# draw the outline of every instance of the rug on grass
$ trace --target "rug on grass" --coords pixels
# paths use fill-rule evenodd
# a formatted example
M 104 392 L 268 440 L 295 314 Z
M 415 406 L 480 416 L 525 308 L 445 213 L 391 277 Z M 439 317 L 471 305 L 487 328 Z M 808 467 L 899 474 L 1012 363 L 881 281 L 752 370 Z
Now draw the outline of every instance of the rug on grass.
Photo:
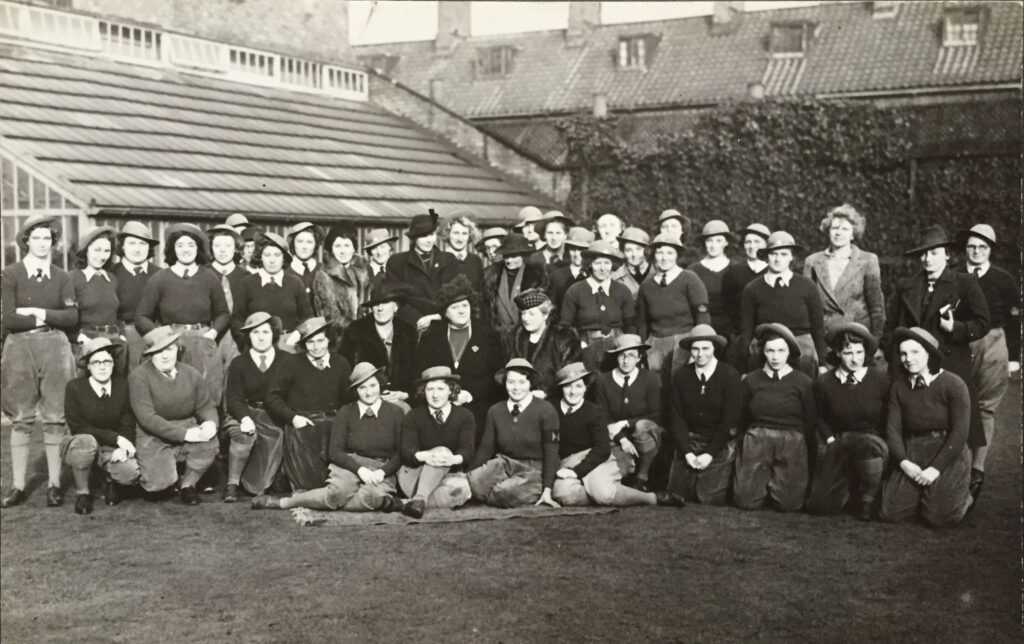
M 609 507 L 569 507 L 555 508 L 534 506 L 514 509 L 502 509 L 481 505 L 470 505 L 454 510 L 440 509 L 428 510 L 422 519 L 413 519 L 401 514 L 391 514 L 379 512 L 350 512 L 340 511 L 328 512 L 297 508 L 291 510 L 294 520 L 301 526 L 336 526 L 340 527 L 378 525 L 399 525 L 423 523 L 440 523 L 497 520 L 520 518 L 526 519 L 605 514 L 617 512 L 617 508 Z

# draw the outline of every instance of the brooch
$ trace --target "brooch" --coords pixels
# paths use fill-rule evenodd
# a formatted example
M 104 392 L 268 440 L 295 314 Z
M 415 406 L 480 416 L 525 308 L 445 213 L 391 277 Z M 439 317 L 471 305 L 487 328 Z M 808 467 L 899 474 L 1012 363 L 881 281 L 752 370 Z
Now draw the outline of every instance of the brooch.
M 473 352 L 477 352 L 478 350 L 478 346 L 475 345 L 471 347 L 471 349 Z

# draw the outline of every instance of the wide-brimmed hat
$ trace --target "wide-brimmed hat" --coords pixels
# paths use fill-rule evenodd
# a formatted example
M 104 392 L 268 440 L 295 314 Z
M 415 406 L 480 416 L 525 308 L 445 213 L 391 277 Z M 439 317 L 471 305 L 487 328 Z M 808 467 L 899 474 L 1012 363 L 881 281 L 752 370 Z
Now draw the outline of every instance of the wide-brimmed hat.
M 621 248 L 624 243 L 631 243 L 646 247 L 650 245 L 650 235 L 641 229 L 636 227 L 628 227 L 616 238 Z
M 299 336 L 295 345 L 302 346 L 304 342 L 318 333 L 330 327 L 330 323 L 323 317 L 313 317 L 305 320 L 297 326 L 296 331 Z
M 379 372 L 381 369 L 368 362 L 360 362 L 354 366 L 349 377 L 349 389 L 355 389 Z
M 792 235 L 782 229 L 771 233 L 768 239 L 766 247 L 758 250 L 757 254 L 760 259 L 765 259 L 769 253 L 777 250 L 788 249 L 794 252 L 802 251 L 802 247 L 796 243 Z
M 266 323 L 270 323 L 273 317 L 270 313 L 261 311 L 250 314 L 246 319 L 240 329 L 241 332 L 246 333 Z
M 537 371 L 529 361 L 523 358 L 511 358 L 502 368 L 497 371 L 494 377 L 495 381 L 500 384 L 503 383 L 505 374 L 509 371 L 527 372 L 534 380 L 537 376 Z
M 894 346 L 897 350 L 893 352 L 898 356 L 898 347 L 904 340 L 911 339 L 916 341 L 924 347 L 928 354 L 941 364 L 942 358 L 942 353 L 940 349 L 938 340 L 928 331 L 919 327 L 899 327 L 893 332 Z
M 479 241 L 480 244 L 491 239 L 499 239 L 504 238 L 508 233 L 508 229 L 501 227 L 492 227 L 483 230 Z
M 192 237 L 203 250 L 204 254 L 208 255 L 209 248 L 208 239 L 205 233 L 196 225 L 189 223 L 175 223 L 168 226 L 165 232 L 165 240 L 170 240 L 172 237 L 183 234 Z
M 766 241 L 770 238 L 771 232 L 768 227 L 760 223 L 752 223 L 745 227 L 736 231 L 737 236 L 742 240 L 749 234 L 754 234 L 760 236 Z
M 517 229 L 525 227 L 525 226 L 535 224 L 543 218 L 543 213 L 539 208 L 532 206 L 526 206 L 521 209 L 518 214 L 519 221 L 513 226 L 513 229 Z
M 960 231 L 957 236 L 958 245 L 965 245 L 968 239 L 973 236 L 983 240 L 989 245 L 993 247 L 997 245 L 996 234 L 993 227 L 987 224 L 976 224 L 967 230 Z
M 434 366 L 426 369 L 421 373 L 420 377 L 416 379 L 416 383 L 418 384 L 436 380 L 444 380 L 452 382 L 459 382 L 461 378 L 458 374 L 453 374 L 450 367 L 446 366 Z
M 799 358 L 801 352 L 795 337 L 788 327 L 779 323 L 764 323 L 757 326 L 754 331 L 754 335 L 759 341 L 766 333 L 773 333 L 777 334 L 785 340 L 790 349 L 791 359 Z
M 93 241 L 105 235 L 112 237 L 116 235 L 115 229 L 109 226 L 100 226 L 91 230 L 82 237 L 79 246 L 80 251 L 85 251 Z
M 382 282 L 379 286 L 375 287 L 371 297 L 364 301 L 360 306 L 369 308 L 385 302 L 392 302 L 401 303 L 413 288 L 405 283 L 386 282 Z
M 543 304 L 551 301 L 550 297 L 543 289 L 537 288 L 532 288 L 522 292 L 514 298 L 514 302 L 519 311 L 523 311 L 534 308 Z
M 113 357 L 114 353 L 122 348 L 121 344 L 112 341 L 105 337 L 98 337 L 87 340 L 82 346 L 81 350 L 82 352 L 77 361 L 78 366 L 83 369 L 87 368 L 89 358 L 96 353 L 106 351 Z
M 686 223 L 687 219 L 682 213 L 675 209 L 666 209 L 659 215 L 658 220 L 659 225 L 663 222 L 670 219 L 678 219 L 682 223 Z
M 426 214 L 418 214 L 412 217 L 405 234 L 409 239 L 413 239 L 429 235 L 436 231 L 438 225 L 439 215 L 431 207 Z
M 300 222 L 290 227 L 287 234 L 287 238 L 289 241 L 296 235 L 301 232 L 312 229 L 315 235 L 318 230 L 319 230 L 314 223 L 306 221 L 307 222 Z
M 678 236 L 667 233 L 659 233 L 651 243 L 650 246 L 652 250 L 664 246 L 668 246 L 674 248 L 679 253 L 683 253 L 684 247 Z
M 925 228 L 922 232 L 917 243 L 914 247 L 904 252 L 904 255 L 916 255 L 934 248 L 951 246 L 954 242 L 950 239 L 945 230 L 941 225 L 932 225 Z
M 535 230 L 541 235 L 545 233 L 547 225 L 552 222 L 562 222 L 567 231 L 571 227 L 574 225 L 574 221 L 570 218 L 560 211 L 554 210 L 544 213 L 540 221 L 536 222 L 534 225 Z
M 735 239 L 730 231 L 728 226 L 724 221 L 715 219 L 708 222 L 703 226 L 701 233 L 695 236 L 697 240 L 703 240 L 715 236 L 722 236 L 731 241 Z
M 262 237 L 268 240 L 272 244 L 281 250 L 285 255 L 290 256 L 291 252 L 286 241 L 277 233 L 269 232 L 262 233 Z
M 375 247 L 385 243 L 396 241 L 399 237 L 392 235 L 387 229 L 379 228 L 370 230 L 366 235 L 364 239 L 364 243 L 362 248 L 363 252 L 369 251 Z
M 584 378 L 594 373 L 593 371 L 587 370 L 582 362 L 575 362 L 567 365 L 557 371 L 555 375 L 555 386 L 564 386 L 576 381 Z
M 234 228 L 237 227 L 248 227 L 250 223 L 247 217 L 240 213 L 233 213 L 226 218 L 224 225 Z
M 635 334 L 623 334 L 615 338 L 612 347 L 606 350 L 607 354 L 612 355 L 617 354 L 630 349 L 638 349 L 641 353 L 641 358 L 644 352 L 650 349 L 650 345 L 643 342 L 639 335 Z
M 827 344 L 831 345 L 836 336 L 843 334 L 850 334 L 861 338 L 864 343 L 866 357 L 869 359 L 874 355 L 878 345 L 878 340 L 873 336 L 868 328 L 862 324 L 854 322 L 843 322 L 829 329 L 826 335 L 826 340 Z
M 685 349 L 689 349 L 694 342 L 703 341 L 709 341 L 720 348 L 725 347 L 727 343 L 726 338 L 718 334 L 711 325 L 705 324 L 698 324 L 692 328 L 690 332 L 680 339 L 678 346 Z
M 586 249 L 595 239 L 595 234 L 590 230 L 583 227 L 576 226 L 569 229 L 564 245 L 579 249 Z
M 610 242 L 602 240 L 596 240 L 583 250 L 585 256 L 592 258 L 604 257 L 620 263 L 625 259 L 620 249 Z
M 522 234 L 516 233 L 510 233 L 502 239 L 501 245 L 497 248 L 496 253 L 504 257 L 532 254 L 536 249 Z
M 136 221 L 129 221 L 124 224 L 118 234 L 118 238 L 122 238 L 128 236 L 134 237 L 145 241 L 154 246 L 160 244 L 159 240 L 153 237 L 148 227 L 143 223 Z
M 217 234 L 225 234 L 231 236 L 235 241 L 236 245 L 241 246 L 243 240 L 241 234 L 232 227 L 225 223 L 213 226 L 206 231 L 208 239 L 212 240 Z
M 250 224 L 242 230 L 241 235 L 244 242 L 255 242 L 262 233 L 260 229 L 257 226 Z
M 460 274 L 448 282 L 442 285 L 438 292 L 437 299 L 439 305 L 440 311 L 444 312 L 451 305 L 464 300 L 469 301 L 472 305 L 475 294 L 475 291 L 472 284 L 465 275 Z
M 160 326 L 150 331 L 143 336 L 145 347 L 143 352 L 143 356 L 149 356 L 162 350 L 172 344 L 180 338 L 181 334 L 175 331 L 169 326 Z

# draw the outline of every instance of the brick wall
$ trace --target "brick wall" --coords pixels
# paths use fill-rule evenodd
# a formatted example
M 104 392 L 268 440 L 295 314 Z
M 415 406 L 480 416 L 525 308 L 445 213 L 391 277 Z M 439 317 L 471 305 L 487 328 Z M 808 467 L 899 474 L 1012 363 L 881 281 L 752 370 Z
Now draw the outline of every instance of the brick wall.
M 223 42 L 265 48 L 297 56 L 346 62 L 351 60 L 348 50 L 348 4 L 339 0 L 72 0 L 75 9 L 155 24 L 170 30 L 183 32 Z

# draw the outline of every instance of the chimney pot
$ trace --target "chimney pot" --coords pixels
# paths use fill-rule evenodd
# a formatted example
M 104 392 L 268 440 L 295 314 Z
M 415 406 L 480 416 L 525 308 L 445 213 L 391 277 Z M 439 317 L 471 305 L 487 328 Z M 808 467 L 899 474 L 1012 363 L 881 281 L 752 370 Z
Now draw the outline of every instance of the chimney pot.
M 713 2 L 712 19 L 712 24 L 717 25 L 722 25 L 731 23 L 735 14 L 744 12 L 744 2 L 740 0 L 717 0 Z
M 607 98 L 606 94 L 600 93 L 594 95 L 593 110 L 593 115 L 595 118 L 602 119 L 607 118 L 608 115 Z

